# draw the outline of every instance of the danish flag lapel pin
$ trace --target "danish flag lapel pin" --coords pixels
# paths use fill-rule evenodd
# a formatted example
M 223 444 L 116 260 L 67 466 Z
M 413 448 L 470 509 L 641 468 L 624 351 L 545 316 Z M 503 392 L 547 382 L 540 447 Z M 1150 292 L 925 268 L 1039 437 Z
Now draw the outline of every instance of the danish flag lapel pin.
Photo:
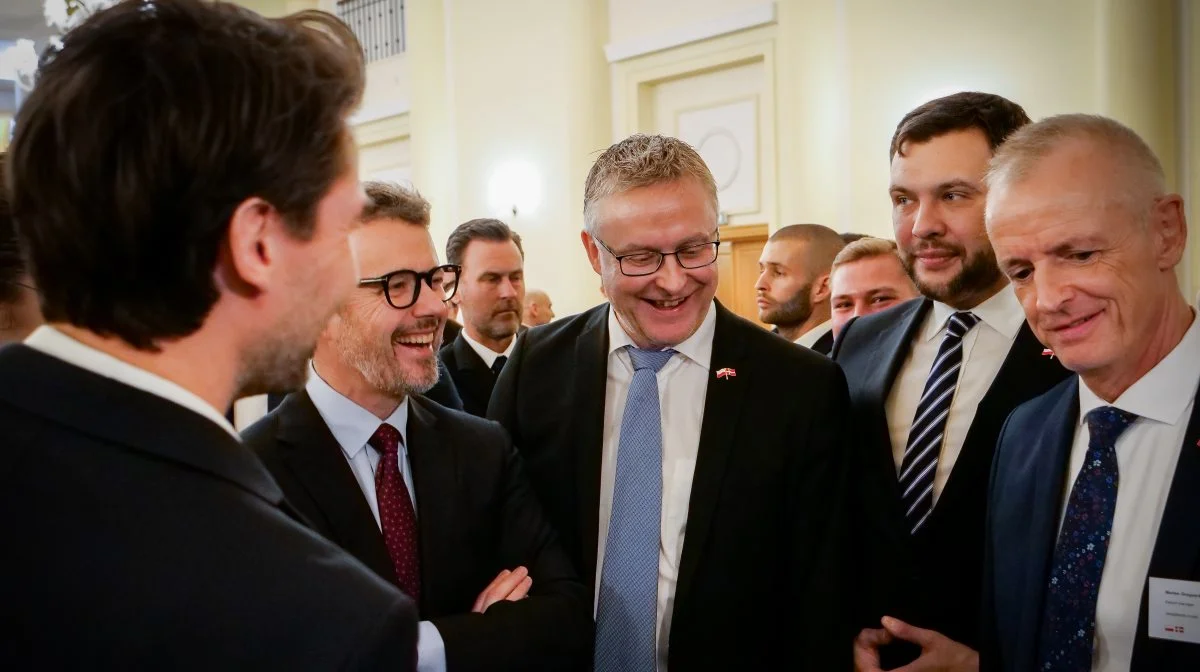
M 1045 348 L 1042 352 L 1042 356 L 1049 357 L 1052 359 L 1055 357 L 1053 350 L 1049 348 Z
M 732 368 L 720 368 L 716 373 L 717 379 L 726 379 L 736 377 L 736 370 Z

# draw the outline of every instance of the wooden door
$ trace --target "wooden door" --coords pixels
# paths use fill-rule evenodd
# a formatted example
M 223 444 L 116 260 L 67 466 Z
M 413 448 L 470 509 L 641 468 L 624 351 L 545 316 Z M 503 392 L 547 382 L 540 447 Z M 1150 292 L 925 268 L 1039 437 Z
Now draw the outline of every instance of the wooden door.
M 727 308 L 753 322 L 762 326 L 758 319 L 755 285 L 759 274 L 758 261 L 768 236 L 768 227 L 764 224 L 754 225 L 733 225 L 720 227 L 721 243 L 717 260 L 719 277 L 717 299 Z

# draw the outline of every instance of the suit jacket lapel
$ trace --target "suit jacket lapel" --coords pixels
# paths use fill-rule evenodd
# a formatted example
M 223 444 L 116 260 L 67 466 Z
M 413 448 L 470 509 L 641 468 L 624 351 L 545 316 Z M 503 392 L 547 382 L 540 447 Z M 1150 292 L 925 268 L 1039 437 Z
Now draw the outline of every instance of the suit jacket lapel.
M 1044 347 L 1037 339 L 1027 323 L 1022 322 L 1016 338 L 998 372 L 978 406 L 957 461 L 945 486 L 934 514 L 953 512 L 954 505 L 942 507 L 941 502 L 953 503 L 961 497 L 975 497 L 979 481 L 978 475 L 989 470 L 995 450 L 995 438 L 1011 411 L 1021 403 L 1052 387 L 1068 375 L 1065 369 L 1051 357 L 1043 355 Z
M 439 578 L 453 578 L 457 573 L 448 571 L 434 571 L 464 561 L 454 552 L 455 509 L 458 473 L 457 454 L 452 445 L 444 439 L 437 426 L 436 418 L 415 398 L 410 398 L 407 432 L 407 449 L 413 476 L 418 523 L 421 567 L 422 611 L 439 612 L 439 596 L 460 592 L 455 587 L 439 584 Z
M 1200 536 L 1197 532 L 1197 514 L 1200 510 L 1200 405 L 1194 404 L 1163 514 L 1148 573 L 1148 577 L 1188 580 L 1197 580 L 1200 576 Z M 1167 669 L 1165 656 L 1172 645 L 1160 640 L 1149 640 L 1148 635 L 1148 580 L 1142 596 L 1133 659 L 1136 669 Z
M 598 541 L 598 526 L 601 466 L 603 453 L 603 439 L 609 338 L 607 328 L 608 312 L 611 308 L 596 310 L 576 342 L 573 398 L 575 410 L 567 436 L 578 442 L 574 453 L 576 457 L 579 524 L 583 578 L 594 591 Z
M 744 349 L 742 340 L 738 338 L 736 318 L 717 302 L 717 313 L 710 366 L 710 379 L 707 389 L 698 451 L 691 492 L 676 594 L 676 605 L 685 602 L 693 581 L 719 499 L 722 482 L 733 446 L 742 406 L 752 383 L 752 371 L 743 365 Z M 734 369 L 737 375 L 715 379 L 715 372 L 724 368 Z
M 496 377 L 482 359 L 466 341 L 462 333 L 453 344 L 456 363 L 461 379 L 467 383 L 458 387 L 461 395 L 470 395 L 474 403 L 486 410 L 496 381 Z
M 1012 669 L 1032 669 L 1036 664 L 1036 655 L 1045 591 L 1058 534 L 1060 516 L 1064 499 L 1064 486 L 1069 487 L 1068 477 L 1069 457 L 1074 438 L 1079 411 L 1077 378 L 1063 388 L 1060 396 L 1047 405 L 1043 432 L 1026 438 L 1036 444 L 1026 452 L 1027 463 L 1020 465 L 1030 485 L 1028 517 L 1018 534 L 1027 541 L 1019 559 L 1020 574 L 1012 582 L 996 581 L 1001 589 L 1013 591 L 1020 610 L 1010 625 L 1017 631 L 1016 650 L 1031 655 L 1024 666 L 1019 664 Z
M 280 419 L 279 439 L 283 445 L 280 453 L 325 519 L 311 521 L 318 531 L 356 557 L 380 576 L 393 583 L 397 583 L 394 567 L 371 509 L 345 458 L 342 450 L 305 391 L 301 390 L 288 396 L 279 409 Z

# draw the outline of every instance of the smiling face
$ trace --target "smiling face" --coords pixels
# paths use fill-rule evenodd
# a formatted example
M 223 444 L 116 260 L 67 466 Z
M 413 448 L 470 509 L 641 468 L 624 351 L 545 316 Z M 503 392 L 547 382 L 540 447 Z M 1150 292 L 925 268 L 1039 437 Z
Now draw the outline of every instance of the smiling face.
M 893 206 L 893 227 L 901 258 L 922 294 L 958 309 L 970 309 L 990 297 L 1005 284 L 984 229 L 984 209 L 986 194 L 984 178 L 992 153 L 987 138 L 979 129 L 949 132 L 920 143 L 906 142 L 892 159 L 890 193 Z
M 906 273 L 897 255 L 889 253 L 864 258 L 837 266 L 834 270 L 831 278 L 832 294 L 832 326 L 835 337 L 844 325 L 852 318 L 879 312 L 899 303 L 919 296 L 918 291 Z
M 699 328 L 715 296 L 718 276 L 716 263 L 692 269 L 682 268 L 674 256 L 666 257 L 656 273 L 638 277 L 624 276 L 612 253 L 597 246 L 596 238 L 619 256 L 645 251 L 668 252 L 717 240 L 717 224 L 710 198 L 697 180 L 687 178 L 637 188 L 605 197 L 598 202 L 593 233 L 583 232 L 582 237 L 592 266 L 601 277 L 603 290 L 622 326 L 633 341 L 641 348 L 659 349 L 675 346 L 687 339 Z
M 993 194 L 989 210 L 988 229 L 1003 271 L 1010 277 L 1028 321 L 1040 341 L 1050 348 L 1068 369 L 1080 373 L 1098 395 L 1109 389 L 1114 397 L 1151 368 L 1173 348 L 1171 319 L 1182 299 L 1172 270 L 1182 257 L 1186 239 L 1186 226 L 1179 197 L 1121 199 L 1127 187 L 1120 162 L 1087 142 L 1071 140 L 1041 160 L 1015 184 L 1003 185 Z
M 396 309 L 389 304 L 380 285 L 358 287 L 328 324 L 321 348 L 334 348 L 339 367 L 355 371 L 368 386 L 377 392 L 398 400 L 409 394 L 426 392 L 437 382 L 438 374 L 436 353 L 441 344 L 442 330 L 448 316 L 448 308 L 439 291 L 435 291 L 423 283 L 415 304 L 403 309 Z M 384 219 L 367 223 L 351 234 L 351 245 L 358 261 L 360 278 L 375 278 L 400 269 L 424 272 L 438 265 L 435 248 L 427 228 L 401 221 Z M 412 296 L 398 297 L 393 293 L 393 300 L 402 305 Z

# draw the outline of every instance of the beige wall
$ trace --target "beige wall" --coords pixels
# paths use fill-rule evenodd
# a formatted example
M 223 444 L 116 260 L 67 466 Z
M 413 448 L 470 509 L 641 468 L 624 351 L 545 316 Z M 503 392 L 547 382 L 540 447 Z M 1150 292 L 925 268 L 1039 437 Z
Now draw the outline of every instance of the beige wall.
M 761 0 L 608 0 L 609 42 L 614 44 L 635 41 L 716 21 L 768 4 Z
M 780 80 L 793 83 L 779 92 L 780 118 L 792 121 L 781 125 L 781 215 L 784 222 L 810 219 L 831 222 L 839 228 L 883 235 L 891 231 L 887 194 L 887 143 L 902 114 L 925 100 L 958 90 L 975 89 L 999 93 L 1023 105 L 1033 118 L 1078 111 L 1107 114 L 1132 125 L 1153 144 L 1174 178 L 1179 129 L 1175 125 L 1175 0 L 1008 0 L 1002 3 L 964 3 L 947 0 L 907 0 L 900 4 L 881 0 L 782 0 L 779 4 L 779 32 L 792 38 L 778 44 Z
M 411 120 L 414 183 L 433 201 L 433 235 L 441 247 L 453 226 L 473 217 L 495 216 L 509 223 L 525 240 L 527 285 L 547 289 L 564 315 L 599 303 L 598 281 L 587 263 L 580 244 L 582 185 L 592 157 L 609 144 L 610 126 L 607 74 L 602 49 L 606 39 L 603 0 L 532 0 L 521 3 L 497 3 L 490 0 L 428 0 L 411 4 L 410 27 L 413 90 Z M 489 189 L 494 179 L 515 162 L 532 169 L 541 203 L 514 216 L 507 202 L 490 203 Z
M 1180 22 L 1181 52 L 1182 67 L 1179 76 L 1181 99 L 1181 117 L 1184 140 L 1182 144 L 1180 181 L 1188 211 L 1189 223 L 1189 244 L 1190 250 L 1184 275 L 1189 282 L 1190 297 L 1195 297 L 1200 290 L 1200 4 L 1194 0 L 1178 0 L 1182 17 Z

